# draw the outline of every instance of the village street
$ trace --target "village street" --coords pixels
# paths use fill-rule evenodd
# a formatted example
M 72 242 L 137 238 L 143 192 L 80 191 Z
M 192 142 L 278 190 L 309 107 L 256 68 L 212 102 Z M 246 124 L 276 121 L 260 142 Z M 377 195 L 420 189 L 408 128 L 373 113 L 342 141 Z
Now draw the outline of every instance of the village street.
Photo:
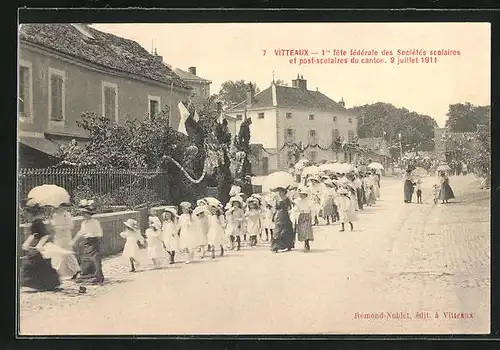
M 161 270 L 150 270 L 146 259 L 143 264 L 146 270 L 131 275 L 118 257 L 104 261 L 103 271 L 109 281 L 103 286 L 88 286 L 88 294 L 77 294 L 78 285 L 70 282 L 63 286 L 68 290 L 57 293 L 20 293 L 20 330 L 21 335 L 134 334 L 303 334 L 308 333 L 353 334 L 490 333 L 490 212 L 489 191 L 478 189 L 479 181 L 471 175 L 451 177 L 450 182 L 457 198 L 455 202 L 445 205 L 432 203 L 431 185 L 438 182 L 437 176 L 425 178 L 423 185 L 423 204 L 403 204 L 403 179 L 382 177 L 381 198 L 376 205 L 359 212 L 354 232 L 339 232 L 339 225 L 317 227 L 311 252 L 305 253 L 298 241 L 295 252 L 272 254 L 264 243 L 254 249 L 245 247 L 241 252 L 231 251 L 223 258 L 206 258 L 189 265 L 179 263 Z M 384 314 L 382 319 L 359 318 L 371 313 Z M 449 313 L 464 313 L 463 318 L 449 318 Z M 417 318 L 417 313 L 427 313 L 430 319 Z

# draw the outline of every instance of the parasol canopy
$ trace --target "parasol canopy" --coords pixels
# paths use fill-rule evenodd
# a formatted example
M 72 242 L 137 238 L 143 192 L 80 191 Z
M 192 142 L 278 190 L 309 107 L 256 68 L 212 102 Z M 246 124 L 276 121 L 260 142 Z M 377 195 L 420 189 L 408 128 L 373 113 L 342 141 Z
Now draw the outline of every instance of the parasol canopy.
M 295 165 L 295 169 L 300 170 L 302 169 L 309 164 L 310 164 L 310 161 L 308 159 L 302 158 L 304 159 L 300 159 Z
M 372 169 L 383 170 L 384 168 L 382 164 L 378 162 L 373 162 L 368 165 L 368 168 Z
M 26 206 L 31 206 L 51 206 L 56 208 L 65 203 L 70 203 L 70 196 L 68 192 L 63 188 L 52 184 L 45 184 L 40 186 L 35 187 L 28 193 Z
M 325 171 L 336 172 L 338 168 L 339 163 L 325 163 L 327 164 L 323 164 L 318 167 L 320 171 Z
M 428 174 L 428 173 L 425 169 L 421 167 L 418 167 L 412 171 L 412 175 L 417 176 L 421 176 L 421 177 L 429 175 Z
M 442 164 L 438 166 L 436 170 L 439 171 L 448 171 L 452 169 L 446 164 Z
M 308 166 L 303 169 L 302 174 L 303 175 L 310 175 L 319 173 L 321 171 L 318 166 L 314 166 Z
M 352 164 L 346 163 L 340 163 L 342 164 L 338 164 L 337 172 L 342 173 L 348 173 L 354 170 L 354 168 Z
M 264 192 L 268 192 L 279 187 L 286 188 L 295 184 L 294 177 L 287 172 L 282 171 L 278 171 L 273 173 L 269 175 L 264 179 L 262 187 Z

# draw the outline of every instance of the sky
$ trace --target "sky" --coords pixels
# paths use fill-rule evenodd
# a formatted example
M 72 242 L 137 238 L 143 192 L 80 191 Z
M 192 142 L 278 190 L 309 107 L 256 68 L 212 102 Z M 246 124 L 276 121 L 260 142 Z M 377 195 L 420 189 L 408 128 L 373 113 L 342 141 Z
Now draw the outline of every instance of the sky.
M 305 79 L 309 90 L 318 90 L 336 101 L 343 98 L 347 107 L 381 102 L 385 102 L 433 117 L 440 127 L 444 126 L 449 104 L 469 102 L 476 105 L 490 105 L 490 49 L 491 36 L 489 23 L 465 23 L 249 23 L 185 24 L 93 24 L 93 28 L 136 41 L 149 51 L 154 47 L 168 65 L 185 70 L 190 66 L 197 66 L 197 75 L 212 81 L 211 93 L 217 93 L 224 81 L 242 79 L 255 82 L 262 91 L 271 84 L 273 78 L 285 80 L 291 87 L 291 82 L 299 73 Z M 395 64 L 399 61 L 397 50 L 424 50 L 431 63 L 422 62 Z M 351 49 L 377 50 L 379 55 L 360 57 L 385 59 L 388 63 L 351 63 Z M 320 63 L 299 65 L 299 60 L 315 58 L 334 59 L 333 53 L 335 49 L 346 50 L 347 55 L 335 57 L 349 59 L 347 64 Z M 276 56 L 274 50 L 308 50 L 308 56 Z M 460 50 L 460 55 L 431 55 L 431 50 L 448 50 Z M 392 51 L 395 63 L 390 63 L 390 56 L 382 56 L 382 50 Z M 400 56 L 411 60 L 422 56 Z M 298 63 L 289 63 L 295 57 Z

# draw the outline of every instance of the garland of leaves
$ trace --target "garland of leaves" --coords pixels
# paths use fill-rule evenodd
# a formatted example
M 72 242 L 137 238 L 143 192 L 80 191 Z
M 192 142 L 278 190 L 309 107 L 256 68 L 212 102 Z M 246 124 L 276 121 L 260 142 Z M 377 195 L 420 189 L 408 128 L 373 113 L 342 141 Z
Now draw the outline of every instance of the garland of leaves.
M 321 147 L 318 143 L 312 144 L 308 144 L 304 146 L 300 144 L 289 142 L 285 142 L 280 149 L 275 152 L 271 152 L 262 146 L 261 145 L 261 149 L 267 154 L 274 156 L 278 154 L 286 148 L 284 147 L 294 147 L 302 151 L 302 152 L 310 148 L 318 148 L 324 151 L 330 150 L 337 150 L 341 148 L 342 150 L 356 150 L 362 152 L 366 152 L 370 150 L 365 147 L 360 146 L 356 144 L 348 143 L 347 142 L 343 149 L 339 145 L 339 141 L 333 141 L 331 145 L 327 147 Z

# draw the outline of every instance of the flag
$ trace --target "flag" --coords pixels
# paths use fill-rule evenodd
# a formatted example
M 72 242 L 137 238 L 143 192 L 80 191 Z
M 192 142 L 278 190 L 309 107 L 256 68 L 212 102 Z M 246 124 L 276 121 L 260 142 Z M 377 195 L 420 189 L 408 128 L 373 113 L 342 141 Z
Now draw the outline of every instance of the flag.
M 182 102 L 179 102 L 178 106 L 180 113 L 180 120 L 178 128 L 178 131 L 188 136 L 188 135 L 185 124 L 186 121 L 189 116 L 189 112 Z
M 199 116 L 195 110 L 194 115 L 194 120 L 197 122 L 199 122 L 200 119 Z

